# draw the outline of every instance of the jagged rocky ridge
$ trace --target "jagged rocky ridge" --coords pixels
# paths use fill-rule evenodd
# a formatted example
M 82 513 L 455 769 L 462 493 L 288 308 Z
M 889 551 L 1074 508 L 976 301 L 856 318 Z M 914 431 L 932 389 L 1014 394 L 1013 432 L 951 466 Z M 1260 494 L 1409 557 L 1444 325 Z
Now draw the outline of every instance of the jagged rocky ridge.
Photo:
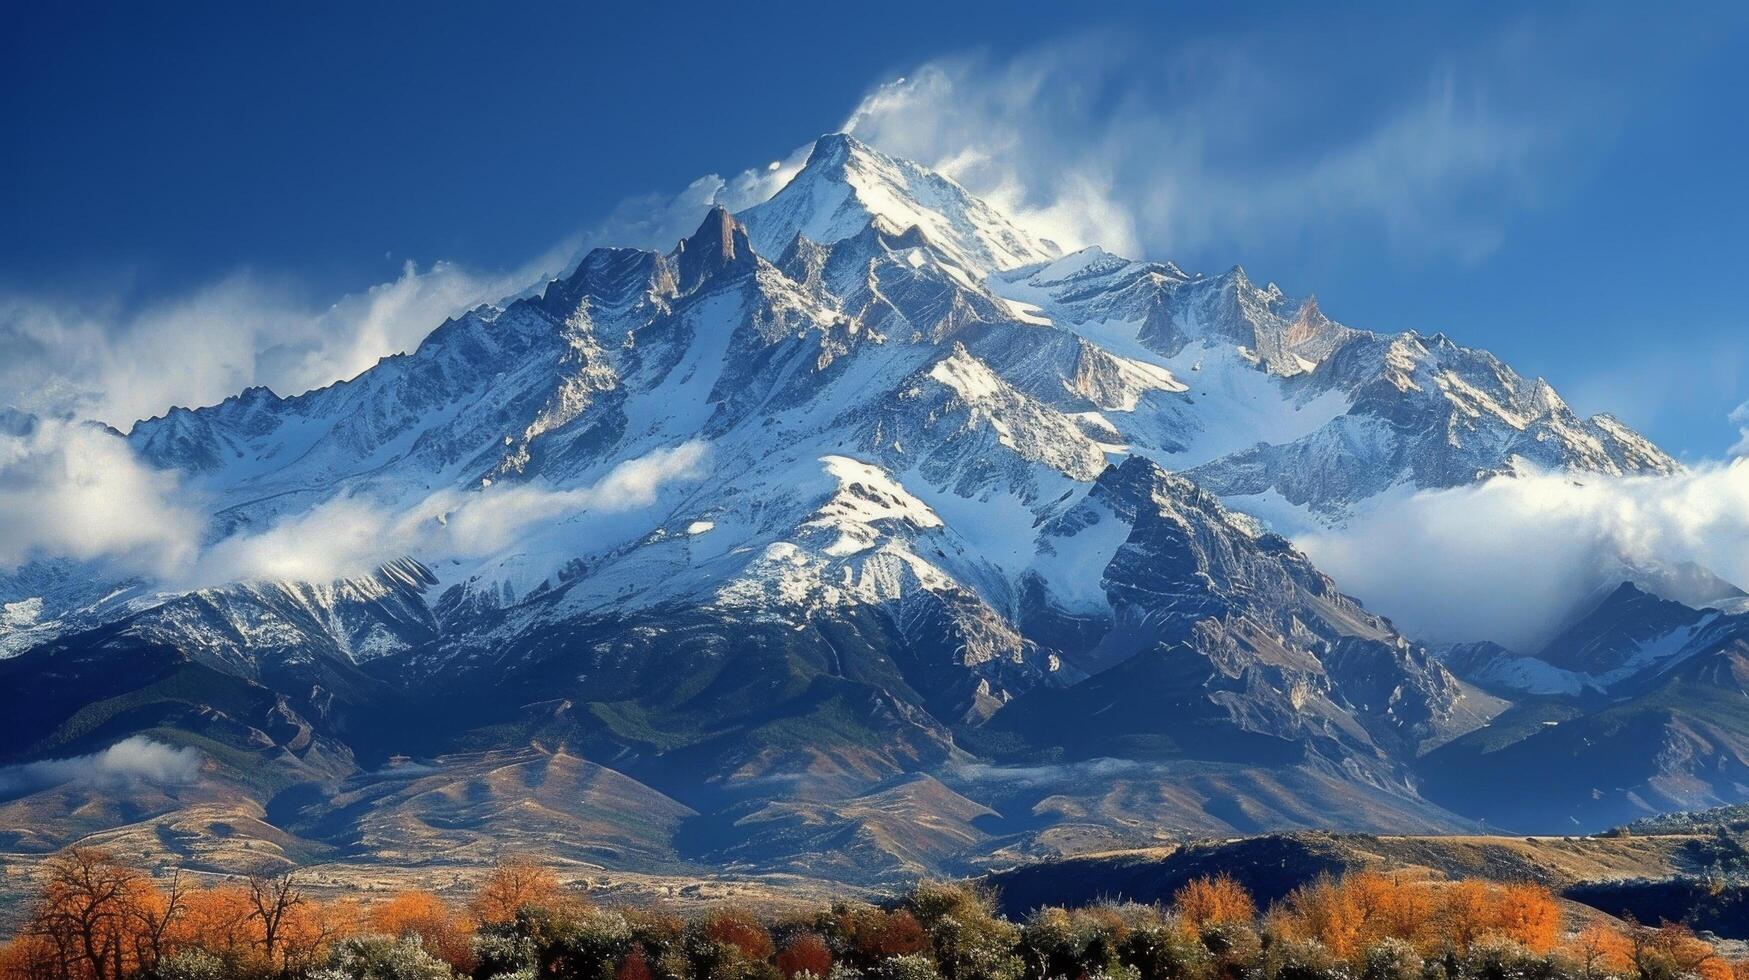
M 435 521 L 544 494 L 542 516 L 493 546 L 396 555 L 337 583 L 249 580 L 178 593 L 47 558 L 0 580 L 6 613 L 0 696 L 17 708 L 0 749 L 11 760 L 82 751 L 134 733 L 198 738 L 282 764 L 267 807 L 284 826 L 329 842 L 347 837 L 326 782 L 402 755 L 437 761 L 515 747 L 576 754 L 637 780 L 694 817 L 665 847 L 678 859 L 803 867 L 827 853 L 852 855 L 842 874 L 871 874 L 1056 843 L 1064 826 L 1119 840 L 1141 810 L 1163 825 L 1195 830 L 1319 824 L 1427 828 L 1462 820 L 1421 798 L 1416 758 L 1475 729 L 1506 707 L 1354 601 L 1258 519 L 1332 523 L 1389 488 L 1450 486 L 1532 466 L 1608 473 L 1672 471 L 1671 458 L 1610 417 L 1577 418 L 1548 385 L 1442 337 L 1357 331 L 1237 269 L 1216 277 L 1035 240 L 948 179 L 831 135 L 783 191 L 737 217 L 716 209 L 671 253 L 599 248 L 536 296 L 466 313 L 354 379 L 288 398 L 264 389 L 138 423 L 126 438 L 214 507 L 214 540 L 245 538 L 343 499 Z M 949 842 L 898 843 L 883 806 L 957 815 Z M 684 446 L 698 464 L 638 491 L 628 472 Z M 107 672 L 101 696 L 79 686 L 84 671 Z M 247 715 L 267 703 L 289 730 Z

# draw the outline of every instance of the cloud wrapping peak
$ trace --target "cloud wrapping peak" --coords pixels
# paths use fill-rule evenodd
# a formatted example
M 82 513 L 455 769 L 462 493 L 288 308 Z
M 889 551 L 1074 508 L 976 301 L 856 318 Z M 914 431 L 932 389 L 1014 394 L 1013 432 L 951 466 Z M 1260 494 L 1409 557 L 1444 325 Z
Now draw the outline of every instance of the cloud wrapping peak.
M 1534 652 L 1573 610 L 1574 602 L 1598 588 L 1622 581 L 1624 567 L 1654 568 L 1693 563 L 1739 586 L 1749 582 L 1749 459 L 1663 477 L 1549 473 L 1496 478 L 1475 486 L 1408 494 L 1385 500 L 1341 529 L 1304 534 L 1294 542 L 1345 590 L 1392 619 L 1411 636 L 1437 642 L 1492 640 L 1524 652 Z

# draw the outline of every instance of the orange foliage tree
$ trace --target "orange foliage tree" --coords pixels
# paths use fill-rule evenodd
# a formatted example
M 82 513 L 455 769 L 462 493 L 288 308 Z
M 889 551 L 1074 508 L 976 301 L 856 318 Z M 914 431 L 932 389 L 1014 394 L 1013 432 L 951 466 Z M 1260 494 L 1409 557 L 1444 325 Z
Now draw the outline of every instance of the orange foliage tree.
M 1629 939 L 1619 931 L 1597 922 L 1592 922 L 1577 931 L 1569 945 L 1569 953 L 1580 968 L 1582 980 L 1593 980 L 1607 973 L 1623 973 L 1633 966 L 1633 950 Z
M 870 963 L 889 958 L 918 953 L 929 947 L 929 938 L 922 926 L 908 910 L 902 909 L 889 912 L 868 905 L 853 905 L 838 910 L 838 929 L 857 956 Z
M 480 924 L 485 925 L 513 922 L 519 910 L 526 905 L 556 905 L 563 901 L 563 893 L 557 878 L 553 873 L 526 856 L 513 854 L 499 862 L 478 889 L 470 906 L 473 914 Z
M 387 902 L 372 908 L 369 915 L 370 929 L 393 937 L 418 936 L 426 950 L 444 961 L 460 973 L 471 973 L 475 964 L 471 944 L 473 930 L 467 921 L 438 896 L 426 891 L 414 890 L 400 893 Z
M 1237 921 L 1250 922 L 1255 916 L 1255 905 L 1249 892 L 1229 875 L 1224 873 L 1214 876 L 1207 876 L 1191 880 L 1176 893 L 1173 903 L 1183 923 L 1194 930 L 1215 923 Z
M 142 873 L 117 863 L 108 852 L 100 849 L 75 847 L 51 858 L 47 866 L 48 878 L 25 930 L 39 940 L 43 949 L 55 949 L 58 961 L 66 965 L 70 976 L 100 980 L 120 980 L 138 968 L 131 935 L 136 909 L 151 901 L 152 886 Z
M 793 978 L 800 973 L 808 973 L 823 979 L 830 975 L 832 960 L 830 949 L 821 937 L 813 933 L 804 933 L 791 940 L 778 955 L 776 964 L 786 978 Z
M 1475 942 L 1494 929 L 1498 919 L 1493 888 L 1483 881 L 1465 879 L 1452 884 L 1445 889 L 1438 917 L 1442 938 L 1448 947 L 1460 953 L 1467 953 Z
M 749 961 L 762 962 L 773 956 L 774 948 L 769 932 L 760 920 L 747 910 L 736 907 L 717 909 L 708 915 L 704 923 L 703 934 L 710 941 L 735 948 Z
M 1558 903 L 1546 887 L 1532 882 L 1506 885 L 1498 894 L 1496 918 L 1497 927 L 1501 933 L 1539 954 L 1547 953 L 1554 948 L 1561 935 L 1561 913 Z

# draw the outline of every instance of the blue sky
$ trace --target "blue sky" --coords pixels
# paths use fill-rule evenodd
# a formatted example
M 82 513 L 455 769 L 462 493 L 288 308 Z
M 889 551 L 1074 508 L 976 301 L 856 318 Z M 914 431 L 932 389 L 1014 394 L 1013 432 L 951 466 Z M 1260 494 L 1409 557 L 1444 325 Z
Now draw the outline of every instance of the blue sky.
M 1749 17 L 1725 3 L 1654 16 L 1625 5 L 1347 7 L 1313 12 L 1262 5 L 885 3 L 874 5 L 667 5 L 314 4 L 30 5 L 11 11 L 0 44 L 0 227 L 0 399 L 67 403 L 122 423 L 160 403 L 209 401 L 241 382 L 317 383 L 404 343 L 445 307 L 515 278 L 644 207 L 663 207 L 700 175 L 762 167 L 865 109 L 856 131 L 880 146 L 938 166 L 1054 231 L 1210 272 L 1239 263 L 1358 327 L 1442 331 L 1552 380 L 1582 410 L 1616 412 L 1682 457 L 1719 457 L 1743 435 L 1726 417 L 1749 396 L 1749 318 L 1739 288 L 1748 261 Z M 211 357 L 140 366 L 131 352 L 214 347 Z

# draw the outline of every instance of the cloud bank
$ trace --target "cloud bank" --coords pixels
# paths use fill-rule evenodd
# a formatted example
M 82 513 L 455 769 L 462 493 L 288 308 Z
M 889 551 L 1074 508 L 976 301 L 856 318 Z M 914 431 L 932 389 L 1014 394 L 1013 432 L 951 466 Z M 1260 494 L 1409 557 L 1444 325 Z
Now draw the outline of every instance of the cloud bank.
M 192 559 L 198 545 L 205 518 L 180 495 L 178 477 L 144 465 L 120 436 L 95 424 L 43 419 L 0 411 L 0 569 L 15 566 L 36 555 L 108 561 L 127 573 L 165 575 Z
M 1412 637 L 1437 642 L 1493 640 L 1523 652 L 1534 652 L 1581 598 L 1597 588 L 1624 580 L 1624 568 L 1651 569 L 1697 565 L 1738 586 L 1749 582 L 1749 459 L 1711 465 L 1668 477 L 1621 477 L 1554 473 L 1497 478 L 1476 486 L 1420 492 L 1387 500 L 1343 529 L 1305 534 L 1294 542 L 1344 589 L 1391 618 Z
M 71 558 L 180 589 L 262 579 L 323 582 L 369 572 L 389 560 L 409 555 L 425 558 L 475 558 L 493 555 L 511 546 L 533 525 L 624 513 L 652 505 L 665 487 L 703 475 L 708 463 L 708 444 L 695 440 L 619 463 L 593 485 L 563 490 L 528 484 L 497 484 L 478 491 L 441 490 L 421 499 L 392 501 L 344 495 L 264 528 L 210 541 L 210 516 L 176 474 L 151 468 L 139 459 L 123 437 L 102 426 L 0 411 L 0 572 L 37 558 Z
M 119 790 L 142 784 L 167 788 L 191 785 L 198 780 L 204 759 L 198 750 L 187 747 L 176 747 L 135 735 L 95 754 L 0 767 L 0 797 L 14 797 L 55 787 L 71 785 L 101 790 Z

